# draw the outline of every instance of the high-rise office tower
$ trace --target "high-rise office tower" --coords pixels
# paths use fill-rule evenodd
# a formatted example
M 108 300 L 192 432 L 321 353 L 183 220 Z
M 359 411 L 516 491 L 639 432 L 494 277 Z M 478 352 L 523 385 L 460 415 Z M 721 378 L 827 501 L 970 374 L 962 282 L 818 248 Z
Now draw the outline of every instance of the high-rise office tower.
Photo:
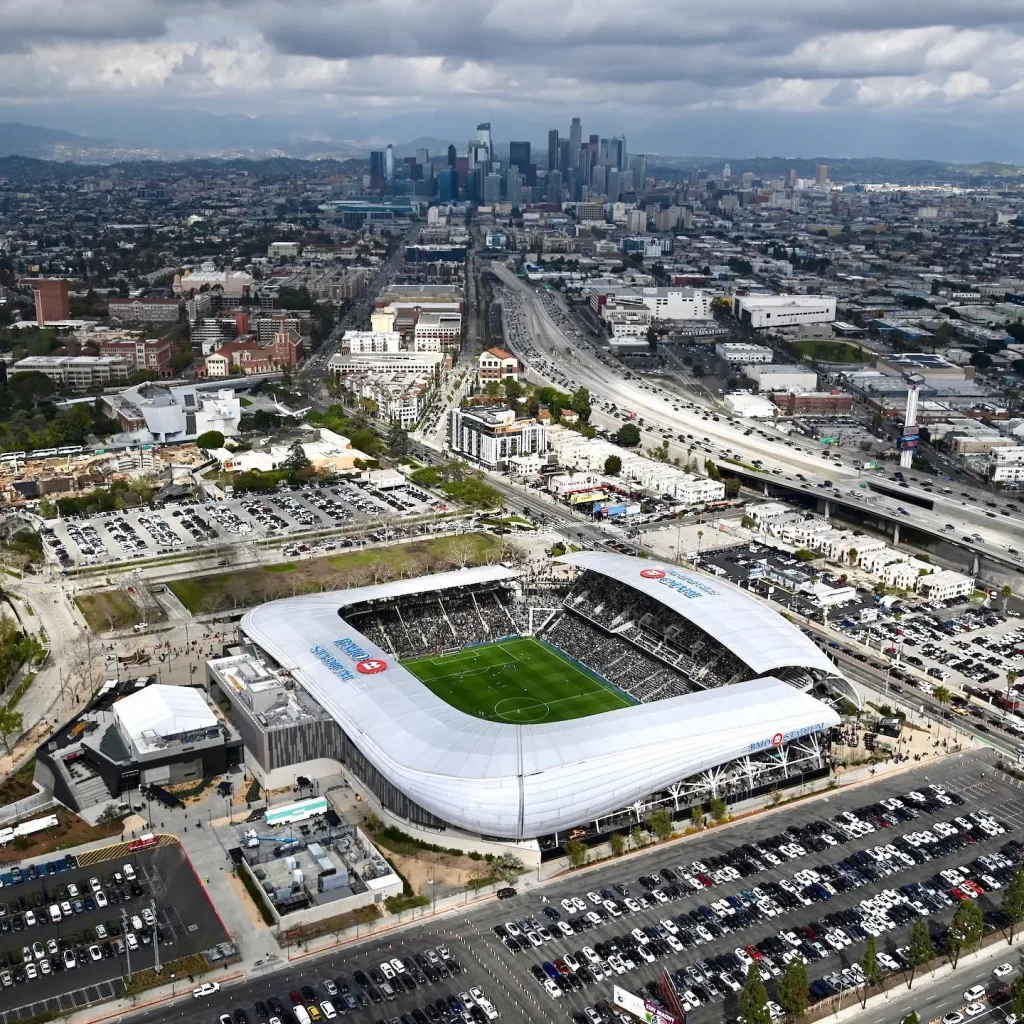
M 633 187 L 639 194 L 644 192 L 646 183 L 647 173 L 647 165 L 646 156 L 641 153 L 631 158 L 630 163 L 633 179 Z
M 591 152 L 589 146 L 585 145 L 581 145 L 578 151 L 577 164 L 584 185 L 590 182 L 592 167 Z
M 506 177 L 506 200 L 514 207 L 519 207 L 522 203 L 522 189 L 523 177 L 514 166 L 510 168 Z
M 429 164 L 429 150 L 425 148 L 416 149 L 415 158 L 416 163 L 423 165 Z
M 626 156 L 625 139 L 621 137 L 613 137 L 600 140 L 601 149 L 600 162 L 606 166 L 618 170 L 623 170 L 626 166 Z
M 500 201 L 502 178 L 501 173 L 487 173 L 484 178 L 483 185 L 483 200 L 486 204 L 491 205 Z
M 797 172 L 795 168 L 792 167 L 788 169 L 787 176 L 787 188 L 795 188 L 797 183 Z
M 576 167 L 578 164 L 578 159 L 579 151 L 582 140 L 582 128 L 580 118 L 574 117 L 571 122 L 569 134 L 569 167 Z
M 447 165 L 454 168 L 457 157 L 457 150 L 453 143 L 448 145 L 447 152 Z
M 447 168 L 438 174 L 438 198 L 441 203 L 446 203 L 454 201 L 457 197 L 457 176 L 454 168 Z
M 563 176 L 567 175 L 569 168 L 569 140 L 561 137 L 559 141 L 558 168 L 562 172 Z
M 529 141 L 511 141 L 509 144 L 509 165 L 517 167 L 521 172 L 525 173 L 526 168 L 530 164 L 531 150 L 531 145 Z
M 731 166 L 729 163 L 725 163 L 723 167 L 722 176 L 723 180 L 728 181 L 732 178 Z
M 609 199 L 614 202 L 618 200 L 621 194 L 620 173 L 615 167 L 609 167 L 607 171 L 607 180 L 606 193 Z
M 386 174 L 385 161 L 385 155 L 384 151 L 370 151 L 370 174 L 371 178 L 385 178 Z
M 547 179 L 547 201 L 551 203 L 560 203 L 562 199 L 562 175 L 560 171 L 556 169 L 548 172 Z
M 557 129 L 551 129 L 548 133 L 548 156 L 547 167 L 548 171 L 558 170 L 559 143 L 559 133 Z
M 588 147 L 590 149 L 591 157 L 591 167 L 595 166 L 599 161 L 600 141 L 598 135 L 593 134 L 589 136 Z
M 486 159 L 490 161 L 492 148 L 491 137 L 491 127 L 490 122 L 485 122 L 477 125 L 476 141 L 478 145 L 485 147 L 487 151 L 487 155 Z
M 395 172 L 394 149 L 392 144 L 388 144 L 385 151 L 385 177 L 389 184 L 394 182 L 395 176 Z
M 591 188 L 594 193 L 599 194 L 605 194 L 607 182 L 607 168 L 602 164 L 598 164 L 592 168 L 591 179 Z
M 828 184 L 829 180 L 828 173 L 828 165 L 823 163 L 816 166 L 816 184 L 821 185 Z

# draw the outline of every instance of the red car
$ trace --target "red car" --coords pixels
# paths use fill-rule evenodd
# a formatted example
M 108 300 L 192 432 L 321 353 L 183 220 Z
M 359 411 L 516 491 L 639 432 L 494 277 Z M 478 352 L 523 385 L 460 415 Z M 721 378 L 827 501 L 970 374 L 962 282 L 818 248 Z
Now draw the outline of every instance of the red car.
M 703 886 L 709 888 L 713 886 L 714 882 L 712 878 L 705 873 L 698 873 L 695 877 L 701 882 Z
M 952 896 L 958 900 L 963 901 L 970 899 L 970 897 L 958 887 L 953 887 L 950 891 L 951 896 Z
M 985 894 L 985 889 L 980 884 L 973 880 L 969 879 L 962 882 L 962 887 L 966 886 L 978 896 Z
M 756 961 L 762 960 L 763 956 L 761 952 L 752 944 L 748 944 L 744 949 L 750 957 Z

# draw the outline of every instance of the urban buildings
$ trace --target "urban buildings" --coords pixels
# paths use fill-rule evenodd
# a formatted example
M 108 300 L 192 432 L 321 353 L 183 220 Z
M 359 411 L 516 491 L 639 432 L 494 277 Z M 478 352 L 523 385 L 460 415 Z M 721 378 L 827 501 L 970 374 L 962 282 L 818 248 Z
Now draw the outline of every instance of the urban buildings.
M 134 361 L 116 356 L 31 356 L 15 362 L 10 369 L 11 374 L 34 372 L 42 373 L 59 387 L 71 390 L 89 390 L 129 381 L 135 373 Z
M 806 324 L 831 323 L 836 319 L 836 297 L 820 295 L 755 295 L 751 296 L 736 296 L 733 301 L 733 312 L 737 319 L 755 329 L 778 328 Z
M 45 278 L 39 277 L 23 279 L 21 284 L 31 287 L 34 291 L 36 324 L 40 329 L 48 323 L 70 320 L 70 309 L 68 283 L 64 278 Z
M 451 451 L 493 470 L 506 471 L 511 460 L 521 456 L 540 453 L 546 450 L 546 426 L 531 418 L 518 419 L 514 411 L 506 408 L 480 407 L 476 408 L 455 408 L 450 411 L 449 444 Z
M 128 323 L 176 323 L 181 319 L 182 305 L 180 299 L 161 297 L 149 297 L 143 298 L 136 297 L 132 298 L 108 298 L 109 315 L 112 320 Z
M 519 360 L 508 352 L 500 348 L 491 348 L 480 354 L 477 361 L 477 380 L 482 386 L 492 381 L 501 381 L 507 379 L 518 380 L 520 369 Z
M 228 438 L 238 434 L 242 408 L 239 397 L 231 389 L 222 389 L 214 392 L 201 390 L 193 386 L 171 386 L 146 383 L 113 395 L 105 395 L 102 400 L 110 416 L 120 422 L 123 429 L 138 440 L 153 442 L 171 442 L 192 440 L 208 431 L 218 431 Z

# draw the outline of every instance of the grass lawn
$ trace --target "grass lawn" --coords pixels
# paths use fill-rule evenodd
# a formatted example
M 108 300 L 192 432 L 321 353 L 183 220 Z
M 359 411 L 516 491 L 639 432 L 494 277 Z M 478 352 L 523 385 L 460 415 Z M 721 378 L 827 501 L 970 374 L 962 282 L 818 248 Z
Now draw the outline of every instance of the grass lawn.
M 633 703 L 603 683 L 596 676 L 534 638 L 518 638 L 465 649 L 453 654 L 415 659 L 402 663 L 434 693 L 461 711 L 479 718 L 517 723 L 554 722 L 584 717 L 627 706 Z
M 830 341 L 811 339 L 804 339 L 793 343 L 793 347 L 813 359 L 834 363 L 857 363 L 870 361 L 870 354 L 859 346 L 854 344 L 841 341 Z
M 75 598 L 76 603 L 83 614 L 90 628 L 95 632 L 99 632 L 130 627 L 143 620 L 137 607 L 127 595 L 118 589 L 79 596 Z
M 501 539 L 488 534 L 464 534 L 459 536 L 434 538 L 346 552 L 324 557 L 190 577 L 169 581 L 167 585 L 191 613 L 210 613 L 253 606 L 273 599 L 326 590 L 338 590 L 497 561 L 501 551 Z

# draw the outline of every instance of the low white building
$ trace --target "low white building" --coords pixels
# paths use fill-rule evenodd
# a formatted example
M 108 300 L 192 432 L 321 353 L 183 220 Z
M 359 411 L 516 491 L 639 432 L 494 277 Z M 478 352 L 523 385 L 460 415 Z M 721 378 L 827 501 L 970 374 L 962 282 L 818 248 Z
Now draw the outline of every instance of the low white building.
M 742 322 L 755 329 L 776 328 L 804 324 L 830 323 L 836 320 L 836 297 L 819 295 L 754 295 L 750 296 L 735 296 L 733 300 L 733 315 Z
M 774 352 L 768 347 L 746 343 L 736 342 L 725 342 L 714 345 L 716 354 L 731 365 L 737 367 L 752 364 L 768 364 L 772 362 Z
M 344 333 L 341 344 L 341 350 L 353 353 L 373 353 L 396 352 L 400 350 L 401 335 L 394 331 L 365 331 L 349 330 Z
M 767 398 L 744 391 L 727 393 L 723 399 L 726 409 L 734 415 L 750 419 L 774 419 L 778 414 L 778 407 Z
M 831 608 L 845 604 L 854 602 L 858 600 L 856 588 L 849 586 L 832 587 L 820 582 L 810 582 L 799 585 L 798 591 L 805 595 L 820 608 Z
M 534 419 L 517 419 L 514 410 L 486 407 L 476 408 L 455 408 L 450 411 L 449 432 L 449 447 L 451 451 L 492 469 L 504 470 L 511 459 L 524 455 L 543 453 L 546 449 L 546 426 Z
M 994 482 L 1016 482 L 1024 480 L 1024 446 L 1014 446 L 990 449 L 988 466 L 990 479 Z
M 453 312 L 421 312 L 417 320 L 413 332 L 413 342 L 415 351 L 437 351 L 459 347 L 461 343 L 462 319 L 461 313 Z
M 975 587 L 975 578 L 946 568 L 919 578 L 917 588 L 919 593 L 931 600 L 938 601 L 945 601 L 958 598 L 969 597 L 973 594 Z
M 815 392 L 818 382 L 817 372 L 796 365 L 788 364 L 754 364 L 744 367 L 744 374 L 757 383 L 760 392 L 783 391 L 797 393 Z

